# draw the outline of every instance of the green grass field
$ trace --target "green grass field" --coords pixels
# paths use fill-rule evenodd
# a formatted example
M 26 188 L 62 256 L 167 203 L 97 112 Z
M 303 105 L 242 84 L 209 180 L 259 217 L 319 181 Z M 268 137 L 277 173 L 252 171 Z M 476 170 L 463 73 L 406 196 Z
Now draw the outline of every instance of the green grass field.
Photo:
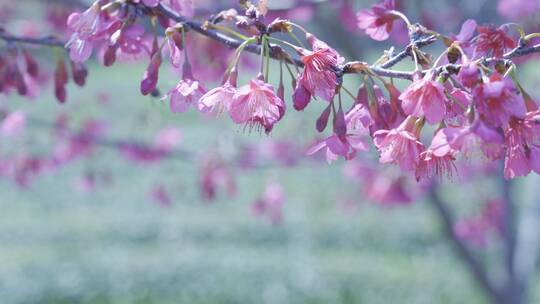
M 358 215 L 344 215 L 336 209 L 335 197 L 357 194 L 354 184 L 342 180 L 340 166 L 305 166 L 294 169 L 269 168 L 241 175 L 239 183 L 239 195 L 233 200 L 222 199 L 210 205 L 201 203 L 196 186 L 197 172 L 194 163 L 171 159 L 155 167 L 132 165 L 112 151 L 101 150 L 92 158 L 72 164 L 54 173 L 41 176 L 27 191 L 19 190 L 6 180 L 0 181 L 0 303 L 309 303 L 426 303 L 488 303 L 440 233 L 439 226 L 428 204 L 419 202 L 409 207 L 385 210 L 369 204 L 362 204 Z M 58 105 L 47 92 L 34 103 L 12 97 L 6 99 L 12 108 L 24 107 L 30 116 L 52 120 L 55 115 L 65 110 L 78 120 L 90 116 L 107 118 L 112 124 L 110 135 L 115 138 L 133 138 L 150 140 L 155 131 L 169 124 L 177 125 L 184 133 L 184 148 L 201 151 L 224 139 L 259 140 L 259 134 L 246 134 L 227 120 L 209 121 L 195 114 L 171 115 L 167 107 L 138 94 L 138 81 L 143 69 L 139 66 L 128 67 L 120 65 L 110 70 L 92 66 L 88 86 L 82 90 L 71 88 L 67 106 Z M 284 225 L 275 227 L 250 215 L 249 204 L 269 178 L 279 179 L 285 186 L 287 195 Z M 86 167 L 110 170 L 114 183 L 89 195 L 73 191 L 73 182 Z M 275 138 L 296 132 L 299 138 L 308 136 L 314 115 L 295 114 L 290 113 L 289 121 L 276 128 Z M 147 191 L 160 180 L 173 188 L 174 204 L 171 208 L 162 208 L 148 200 Z M 30 126 L 26 138 L 16 141 L 38 151 L 47 150 L 47 130 Z M 101 91 L 111 93 L 110 107 L 98 107 L 95 96 Z M 174 78 L 163 75 L 162 88 L 172 84 Z

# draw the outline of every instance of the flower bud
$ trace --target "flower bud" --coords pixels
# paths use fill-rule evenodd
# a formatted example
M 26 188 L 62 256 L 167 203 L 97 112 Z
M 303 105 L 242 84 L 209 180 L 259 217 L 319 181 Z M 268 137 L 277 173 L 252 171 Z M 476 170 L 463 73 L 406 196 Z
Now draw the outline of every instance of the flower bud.
M 322 132 L 326 129 L 331 111 L 332 103 L 330 103 L 327 107 L 321 114 L 319 118 L 317 119 L 316 124 L 316 128 L 318 132 Z
M 293 105 L 295 109 L 295 110 L 300 111 L 304 109 L 309 103 L 311 99 L 311 95 L 309 91 L 302 85 L 298 82 L 294 91 L 293 96 Z
M 111 66 L 115 63 L 116 59 L 116 50 L 117 50 L 116 46 L 109 46 L 105 52 L 104 55 L 103 59 L 103 63 L 106 67 L 110 67 Z
M 334 129 L 334 132 L 342 142 L 346 142 L 346 137 L 347 129 L 344 112 L 343 113 L 341 103 L 337 112 L 334 117 L 333 125 Z
M 72 77 L 74 81 L 78 86 L 82 87 L 84 86 L 86 82 L 86 78 L 88 74 L 88 72 L 85 66 L 81 63 L 79 63 L 71 61 Z
M 151 60 L 144 74 L 143 79 L 140 86 L 141 93 L 146 96 L 153 92 L 156 89 L 158 80 L 159 70 L 162 61 L 161 56 L 158 52 L 153 55 Z
M 25 60 L 26 66 L 26 70 L 29 75 L 34 78 L 37 78 L 39 73 L 39 68 L 37 63 L 35 60 L 27 50 L 23 50 L 23 55 Z
M 68 75 L 64 60 L 60 58 L 57 63 L 57 64 L 54 76 L 55 86 L 55 95 L 59 102 L 64 103 L 66 100 L 66 95 L 67 95 L 65 87 L 68 81 Z

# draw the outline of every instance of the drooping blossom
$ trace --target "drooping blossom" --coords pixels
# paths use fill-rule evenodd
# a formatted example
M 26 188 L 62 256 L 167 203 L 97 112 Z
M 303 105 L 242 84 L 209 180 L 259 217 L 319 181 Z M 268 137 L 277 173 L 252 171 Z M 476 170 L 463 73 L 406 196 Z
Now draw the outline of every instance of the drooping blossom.
M 359 103 L 355 105 L 352 109 L 348 111 L 344 118 L 345 127 L 342 135 L 335 132 L 330 136 L 312 146 L 306 153 L 308 155 L 312 155 L 322 150 L 325 150 L 325 155 L 328 162 L 330 163 L 337 160 L 340 155 L 347 160 L 349 160 L 355 157 L 358 151 L 368 151 L 369 149 L 368 139 L 369 135 L 369 128 L 373 123 L 369 114 L 364 105 Z
M 495 160 L 501 158 L 504 150 L 503 147 L 504 140 L 502 134 L 486 124 L 479 119 L 477 119 L 471 124 L 467 124 L 461 127 L 447 127 L 441 130 L 443 131 L 451 148 L 457 150 L 462 153 L 465 157 L 470 158 L 474 157 L 477 152 L 482 152 L 484 158 L 491 160 Z
M 467 92 L 463 90 L 454 88 L 449 94 L 450 98 L 448 99 L 447 108 L 447 116 L 448 120 L 451 120 L 459 125 L 463 124 L 467 118 L 465 114 L 466 114 L 468 109 L 472 102 L 472 96 Z
M 525 176 L 533 170 L 540 175 L 540 126 L 538 122 L 540 121 L 540 110 L 533 112 L 529 112 L 524 119 L 511 118 L 508 127 L 505 131 L 505 141 L 506 149 L 504 173 L 505 178 L 509 179 L 521 176 Z
M 194 78 L 190 68 L 189 64 L 185 64 L 184 69 L 183 76 L 179 83 L 161 99 L 170 99 L 170 108 L 171 112 L 176 113 L 181 113 L 187 111 L 191 105 L 196 106 L 201 97 L 206 93 L 206 89 L 204 87 L 199 81 Z
M 220 114 L 224 112 L 229 112 L 233 98 L 237 91 L 237 80 L 236 82 L 237 75 L 235 70 L 230 75 L 222 86 L 213 89 L 204 94 L 198 101 L 198 110 L 204 113 L 209 113 Z
M 279 183 L 274 182 L 266 185 L 265 189 L 259 198 L 251 205 L 251 209 L 254 215 L 259 216 L 265 216 L 271 224 L 276 225 L 281 223 L 283 218 L 282 211 L 283 206 L 285 201 L 285 195 L 284 191 L 282 187 Z
M 380 163 L 394 163 L 400 166 L 403 171 L 410 171 L 416 169 L 420 161 L 420 155 L 424 150 L 424 146 L 419 140 L 417 132 L 415 129 L 416 120 L 410 116 L 398 127 L 396 129 L 386 130 L 380 130 L 374 133 L 374 144 L 380 152 Z
M 413 82 L 399 97 L 402 101 L 402 107 L 405 114 L 419 118 L 425 116 L 427 123 L 434 124 L 441 122 L 445 116 L 446 112 L 446 97 L 444 93 L 444 86 L 440 83 L 432 79 L 433 76 L 428 72 L 423 78 L 416 78 Z
M 68 29 L 73 33 L 65 46 L 69 49 L 70 58 L 76 62 L 82 62 L 88 60 L 92 53 L 95 43 L 106 38 L 117 30 L 122 26 L 122 22 L 118 20 L 111 20 L 104 17 L 101 8 L 100 1 L 95 1 L 84 13 L 74 13 L 69 16 L 67 23 Z
M 416 176 L 417 180 L 428 179 L 436 176 L 439 177 L 445 176 L 452 177 L 456 168 L 454 164 L 455 157 L 458 151 L 452 148 L 448 141 L 447 132 L 446 134 L 442 128 L 441 130 L 437 131 L 432 140 L 430 147 L 420 154 L 420 163 L 416 171 Z
M 336 51 L 331 48 L 325 43 L 317 39 L 314 35 L 308 34 L 307 39 L 313 50 L 307 50 L 299 47 L 297 50 L 301 56 L 301 59 L 304 64 L 304 68 L 297 80 L 297 86 L 293 96 L 294 106 L 296 110 L 302 110 L 309 102 L 311 98 L 317 96 L 327 101 L 331 101 L 335 94 L 337 83 L 337 78 L 336 74 L 338 64 L 343 60 Z
M 514 116 L 518 118 L 524 118 L 526 114 L 526 110 L 525 103 L 522 96 L 518 94 L 518 91 L 511 79 L 507 77 L 503 77 L 496 73 L 494 73 L 488 81 L 478 86 L 474 91 L 474 95 L 478 111 L 486 121 L 496 126 L 504 126 L 508 124 L 510 117 Z
M 503 56 L 505 52 L 513 48 L 517 45 L 515 41 L 506 33 L 505 29 L 501 28 L 497 28 L 488 26 L 478 26 L 477 31 L 478 29 L 479 34 L 476 38 L 474 44 L 476 56 L 493 56 L 499 58 Z
M 283 116 L 285 112 L 285 104 L 274 92 L 273 86 L 265 82 L 259 78 L 250 81 L 250 83 L 239 88 L 234 94 L 229 113 L 234 122 L 238 124 L 245 124 L 257 128 L 262 127 L 267 134 L 271 131 L 273 127 Z
M 388 39 L 392 30 L 394 21 L 398 18 L 396 15 L 391 13 L 395 8 L 395 0 L 385 0 L 381 3 L 375 4 L 369 9 L 361 10 L 357 15 L 358 27 L 363 30 L 374 40 L 381 41 Z
M 184 42 L 182 39 L 182 35 L 177 27 L 169 27 L 166 31 L 166 35 L 167 43 L 169 50 L 169 56 L 171 64 L 176 68 L 180 68 L 184 63 L 185 58 L 182 51 L 184 47 Z

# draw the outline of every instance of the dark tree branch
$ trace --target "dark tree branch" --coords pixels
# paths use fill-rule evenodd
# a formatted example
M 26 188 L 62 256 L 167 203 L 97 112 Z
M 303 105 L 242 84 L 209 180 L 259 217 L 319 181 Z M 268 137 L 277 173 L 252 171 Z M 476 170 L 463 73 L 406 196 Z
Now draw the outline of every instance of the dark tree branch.
M 451 241 L 460 257 L 464 260 L 468 267 L 474 277 L 483 288 L 494 303 L 499 303 L 501 300 L 501 295 L 494 283 L 491 280 L 484 266 L 476 257 L 466 244 L 456 236 L 453 229 L 454 223 L 454 219 L 451 211 L 444 200 L 441 197 L 439 193 L 439 188 L 435 183 L 430 186 L 428 194 L 430 203 L 435 207 L 435 210 L 443 225 L 444 231 L 446 235 Z
M 4 31 L 0 31 L 0 39 L 8 43 L 22 43 L 27 44 L 47 46 L 56 47 L 64 47 L 65 44 L 66 43 L 52 36 L 43 37 L 37 38 L 24 37 L 14 36 L 9 34 Z
M 182 23 L 196 32 L 234 49 L 239 47 L 243 41 L 238 40 L 215 30 L 205 27 L 203 23 L 193 20 L 188 19 L 178 14 L 165 5 L 161 4 L 154 8 L 156 12 L 165 16 L 176 22 Z M 373 65 L 366 67 L 372 72 L 379 76 L 384 77 L 413 80 L 413 72 L 389 70 L 390 68 L 410 55 L 414 47 L 419 48 L 432 44 L 436 41 L 436 36 L 432 35 L 412 43 L 404 50 L 392 57 L 382 65 Z M 53 37 L 35 38 L 17 37 L 0 30 L 0 39 L 9 42 L 15 42 L 39 45 L 63 47 L 66 43 Z M 504 58 L 509 59 L 537 52 L 540 52 L 540 45 L 529 47 L 521 43 L 519 46 L 505 55 Z M 270 56 L 275 59 L 279 60 L 284 59 L 302 68 L 303 64 L 298 58 L 290 59 L 283 56 L 285 51 L 279 45 L 271 44 Z M 450 70 L 459 71 L 460 65 L 453 65 L 438 67 L 435 71 L 439 73 Z M 258 45 L 253 44 L 246 46 L 245 51 L 253 53 L 260 54 L 262 48 Z M 486 58 L 483 62 L 490 62 L 502 59 L 500 58 Z M 359 73 L 356 71 L 345 71 L 345 73 Z
M 387 61 L 383 64 L 380 65 L 381 68 L 387 69 L 392 67 L 404 59 L 412 54 L 413 47 L 420 48 L 430 45 L 437 41 L 437 37 L 435 36 L 430 36 L 428 37 L 420 40 L 414 43 L 409 44 L 405 49 L 392 57 Z

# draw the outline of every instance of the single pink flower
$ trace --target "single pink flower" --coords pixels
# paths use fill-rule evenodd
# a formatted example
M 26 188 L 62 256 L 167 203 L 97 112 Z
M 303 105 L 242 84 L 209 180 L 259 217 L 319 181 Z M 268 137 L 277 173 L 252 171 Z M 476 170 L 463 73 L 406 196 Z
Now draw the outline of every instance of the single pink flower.
M 476 100 L 476 104 L 478 111 L 486 121 L 496 126 L 504 126 L 508 124 L 510 117 L 514 116 L 518 118 L 524 118 L 526 114 L 526 107 L 522 96 L 518 94 L 518 91 L 511 79 L 507 77 L 501 77 L 498 73 L 491 76 L 488 82 L 482 84 L 474 90 L 474 96 Z
M 506 32 L 503 28 L 497 28 L 486 26 L 478 26 L 478 30 L 479 34 L 476 38 L 474 43 L 476 56 L 492 56 L 500 58 L 502 57 L 506 51 L 516 47 L 516 43 Z
M 507 129 L 505 131 L 505 139 L 506 151 L 504 171 L 505 178 L 509 179 L 521 176 L 525 176 L 533 170 L 540 174 L 540 165 L 538 157 L 538 152 L 540 148 L 540 126 L 538 122 L 540 119 L 540 110 L 533 112 L 529 112 L 524 119 L 512 118 Z
M 197 103 L 206 92 L 206 90 L 199 81 L 196 80 L 195 81 L 190 69 L 189 64 L 184 66 L 184 73 L 183 77 L 177 85 L 161 99 L 170 99 L 170 108 L 171 112 L 176 113 L 181 113 L 187 111 L 190 105 L 197 106 Z
M 237 91 L 236 84 L 237 80 L 237 74 L 236 70 L 233 70 L 223 85 L 219 87 L 212 89 L 202 96 L 198 102 L 198 110 L 204 113 L 209 113 L 220 114 L 224 112 L 228 112 L 230 108 L 233 98 Z
M 420 155 L 424 150 L 424 146 L 419 140 L 415 130 L 415 119 L 410 116 L 396 129 L 386 130 L 380 130 L 374 133 L 374 144 L 380 152 L 380 163 L 397 163 L 403 171 L 408 171 L 415 170 L 420 161 Z
M 299 48 L 297 51 L 300 53 L 302 62 L 304 63 L 304 68 L 297 81 L 297 86 L 294 93 L 295 107 L 298 110 L 303 109 L 307 104 L 312 96 L 318 96 L 327 101 L 331 101 L 335 94 L 337 83 L 337 78 L 336 74 L 338 65 L 342 60 L 338 53 L 323 42 L 319 40 L 312 35 L 308 34 L 307 38 L 312 47 L 311 51 Z
M 185 57 L 183 51 L 182 52 L 184 45 L 184 41 L 182 41 L 182 35 L 177 28 L 171 27 L 166 30 L 167 38 L 167 43 L 169 50 L 169 56 L 171 64 L 176 68 L 180 68 L 184 63 Z
M 359 11 L 357 15 L 358 27 L 363 30 L 374 40 L 381 41 L 388 39 L 392 30 L 394 21 L 398 18 L 392 12 L 395 8 L 394 0 L 384 0 L 384 1 L 373 6 L 369 9 Z
M 441 177 L 445 175 L 451 178 L 456 168 L 454 164 L 455 156 L 458 151 L 452 148 L 448 141 L 447 133 L 444 132 L 444 129 L 440 129 L 435 135 L 429 148 L 420 154 L 420 163 L 416 171 L 416 180 L 429 179 L 435 176 Z
M 324 149 L 327 162 L 330 163 L 337 160 L 339 156 L 341 156 L 348 160 L 352 159 L 356 156 L 357 150 L 369 150 L 368 146 L 364 138 L 360 138 L 356 136 L 347 136 L 345 140 L 341 140 L 338 136 L 334 134 L 310 147 L 306 153 L 308 155 L 312 155 Z
M 259 79 L 252 79 L 249 84 L 239 88 L 233 97 L 229 113 L 234 122 L 238 124 L 247 124 L 251 126 L 260 127 L 264 128 L 265 132 L 269 133 L 273 127 L 283 116 L 285 112 L 285 104 L 274 92 L 273 86 Z
M 473 124 L 464 126 L 460 128 L 456 127 L 448 127 L 443 129 L 451 148 L 459 151 L 469 158 L 473 157 L 477 151 L 481 151 L 488 160 L 495 160 L 501 158 L 504 151 L 503 146 L 504 142 L 502 134 L 487 125 L 478 118 Z
M 106 38 L 117 30 L 122 26 L 122 22 L 118 20 L 114 21 L 106 18 L 102 16 L 100 1 L 96 1 L 92 6 L 82 13 L 74 13 L 70 15 L 67 21 L 68 29 L 73 33 L 65 46 L 69 49 L 70 58 L 76 62 L 82 62 L 88 60 L 92 53 L 95 43 Z
M 446 98 L 444 92 L 444 88 L 442 84 L 436 81 L 432 80 L 432 75 L 429 73 L 422 78 L 416 78 L 413 82 L 399 97 L 402 101 L 402 107 L 405 114 L 420 118 L 425 115 L 427 123 L 434 124 L 441 122 L 445 116 L 446 112 Z

